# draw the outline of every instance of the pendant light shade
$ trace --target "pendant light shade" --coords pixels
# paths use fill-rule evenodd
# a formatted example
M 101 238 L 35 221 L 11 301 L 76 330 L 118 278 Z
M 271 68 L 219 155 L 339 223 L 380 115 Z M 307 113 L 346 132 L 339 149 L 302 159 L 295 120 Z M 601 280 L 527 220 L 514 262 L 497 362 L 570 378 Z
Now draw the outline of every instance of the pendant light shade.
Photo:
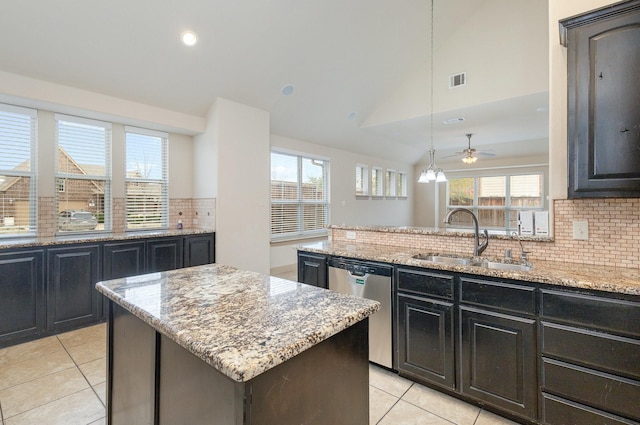
M 431 69 L 430 104 L 430 141 L 431 147 L 429 151 L 429 166 L 421 171 L 421 173 L 418 179 L 418 183 L 428 183 L 433 181 L 438 182 L 446 182 L 447 180 L 443 170 L 437 167 L 435 160 L 435 150 L 433 144 L 433 65 L 434 33 L 433 29 L 434 23 L 434 0 L 431 0 L 431 29 L 430 27 L 431 35 L 430 41 Z

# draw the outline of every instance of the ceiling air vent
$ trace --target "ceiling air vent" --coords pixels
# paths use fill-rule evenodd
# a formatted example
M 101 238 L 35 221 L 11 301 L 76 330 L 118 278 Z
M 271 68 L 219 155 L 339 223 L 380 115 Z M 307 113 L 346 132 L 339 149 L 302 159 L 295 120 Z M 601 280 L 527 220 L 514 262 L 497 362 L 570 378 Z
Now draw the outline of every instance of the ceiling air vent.
M 466 84 L 466 72 L 462 72 L 462 73 L 451 75 L 449 77 L 449 88 L 453 88 L 463 86 Z

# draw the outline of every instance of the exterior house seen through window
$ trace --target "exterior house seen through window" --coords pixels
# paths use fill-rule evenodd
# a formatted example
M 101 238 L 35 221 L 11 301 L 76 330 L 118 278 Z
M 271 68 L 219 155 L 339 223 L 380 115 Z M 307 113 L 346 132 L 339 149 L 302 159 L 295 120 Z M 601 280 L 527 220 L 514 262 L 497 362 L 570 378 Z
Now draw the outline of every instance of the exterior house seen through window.
M 37 111 L 30 109 L 8 105 L 0 104 L 0 168 L 0 237 L 35 233 L 36 229 L 36 143 L 36 133 Z
M 125 127 L 126 139 L 126 174 L 125 178 L 126 192 L 126 230 L 168 228 L 168 133 L 130 127 Z
M 272 151 L 271 156 L 271 236 L 272 240 L 298 238 L 308 236 L 318 236 L 326 234 L 329 221 L 329 196 L 328 192 L 329 166 L 329 160 L 282 152 Z
M 447 211 L 456 208 L 468 208 L 477 215 L 480 227 L 496 230 L 515 231 L 518 227 L 518 212 L 524 210 L 535 211 L 544 209 L 543 176 L 540 172 L 535 174 L 450 178 L 448 183 L 447 196 Z M 453 225 L 459 228 L 471 228 L 473 224 L 471 218 L 466 215 L 456 215 Z
M 55 193 L 56 229 L 57 233 L 68 232 L 111 231 L 111 124 L 94 120 L 56 114 L 55 179 Z

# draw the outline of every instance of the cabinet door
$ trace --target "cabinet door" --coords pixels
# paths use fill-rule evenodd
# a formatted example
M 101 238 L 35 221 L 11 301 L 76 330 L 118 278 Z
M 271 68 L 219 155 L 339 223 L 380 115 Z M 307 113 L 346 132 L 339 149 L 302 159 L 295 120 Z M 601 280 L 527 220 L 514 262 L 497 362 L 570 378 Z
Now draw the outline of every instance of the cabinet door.
M 537 410 L 536 402 L 537 396 L 536 361 L 536 324 L 535 320 L 478 309 L 460 305 L 461 376 L 460 380 L 461 392 L 528 418 L 535 419 Z
M 636 70 L 640 68 L 640 14 L 637 1 L 592 13 L 562 23 L 569 28 L 568 35 L 569 118 L 568 126 L 569 180 L 569 196 L 574 198 L 585 197 L 640 197 L 640 125 L 640 87 Z
M 453 329 L 453 304 L 447 302 L 415 297 L 402 294 L 398 294 L 397 311 L 397 330 L 398 370 L 405 373 L 437 384 L 455 390 L 454 336 Z
M 213 234 L 202 235 L 186 236 L 184 240 L 184 267 L 196 266 L 213 263 L 215 260 L 215 243 Z
M 316 286 L 324 288 L 328 288 L 327 275 L 327 257 L 323 255 L 310 254 L 306 253 L 298 253 L 298 282 Z
M 95 288 L 95 284 L 99 281 L 99 245 L 81 245 L 83 246 L 52 248 L 47 251 L 48 267 L 47 328 L 57 332 L 96 322 L 99 318 L 101 310 L 101 301 L 100 295 Z
M 168 237 L 166 238 L 156 239 L 147 241 L 146 249 L 147 251 L 147 272 L 157 272 L 182 268 L 183 264 L 183 242 L 182 237 Z
M 103 280 L 115 279 L 143 274 L 145 271 L 145 241 L 137 241 L 135 242 L 128 242 L 106 243 L 103 246 Z M 101 298 L 102 303 L 101 316 L 106 317 L 108 313 L 108 303 L 103 295 Z
M 0 254 L 0 347 L 43 333 L 45 327 L 44 282 L 44 254 L 42 250 Z

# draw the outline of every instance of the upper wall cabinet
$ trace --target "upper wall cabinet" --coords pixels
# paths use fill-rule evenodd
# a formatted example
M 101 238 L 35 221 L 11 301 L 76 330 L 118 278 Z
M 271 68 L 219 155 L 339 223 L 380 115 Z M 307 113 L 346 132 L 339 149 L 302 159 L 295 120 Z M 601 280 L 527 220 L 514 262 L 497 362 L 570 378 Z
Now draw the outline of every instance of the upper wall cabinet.
M 578 16 L 560 21 L 561 41 L 568 49 L 568 198 L 640 197 L 640 83 L 640 0 L 632 0 L 619 3 Z

